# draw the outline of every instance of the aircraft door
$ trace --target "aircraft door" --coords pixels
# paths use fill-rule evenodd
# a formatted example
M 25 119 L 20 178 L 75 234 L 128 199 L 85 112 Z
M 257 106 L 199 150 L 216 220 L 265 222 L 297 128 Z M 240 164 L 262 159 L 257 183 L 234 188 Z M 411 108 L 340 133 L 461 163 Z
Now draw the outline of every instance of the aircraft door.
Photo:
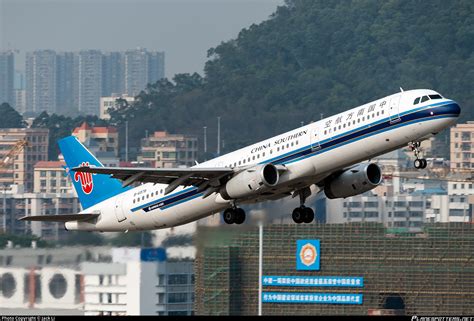
M 397 94 L 390 99 L 389 108 L 389 113 L 390 123 L 395 123 L 401 120 L 400 118 L 399 111 L 399 104 L 400 102 L 401 94 Z
M 311 151 L 316 151 L 320 149 L 321 148 L 320 143 L 320 138 L 319 127 L 315 128 L 312 128 L 310 131 L 310 137 Z
M 117 196 L 115 199 L 115 214 L 118 221 L 119 223 L 127 219 L 123 210 L 123 196 Z

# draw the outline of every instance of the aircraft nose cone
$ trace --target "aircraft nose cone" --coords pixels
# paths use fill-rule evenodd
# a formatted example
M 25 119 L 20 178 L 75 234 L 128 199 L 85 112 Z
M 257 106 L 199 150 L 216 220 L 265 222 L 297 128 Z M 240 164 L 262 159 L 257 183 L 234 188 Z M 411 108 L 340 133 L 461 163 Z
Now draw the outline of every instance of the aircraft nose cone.
M 454 115 L 458 116 L 460 115 L 461 109 L 458 103 L 454 102 L 450 105 L 450 113 L 451 111 Z

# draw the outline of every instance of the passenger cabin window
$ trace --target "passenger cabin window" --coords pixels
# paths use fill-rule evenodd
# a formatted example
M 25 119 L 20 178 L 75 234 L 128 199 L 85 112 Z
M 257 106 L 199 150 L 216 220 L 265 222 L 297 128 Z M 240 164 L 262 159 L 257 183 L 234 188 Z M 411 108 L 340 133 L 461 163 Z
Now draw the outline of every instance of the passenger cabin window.
M 422 103 L 429 100 L 429 97 L 427 96 L 423 96 L 421 99 L 421 103 Z
M 414 100 L 414 105 L 418 104 L 420 102 L 420 98 L 422 97 L 419 97 Z
M 438 99 L 442 99 L 442 96 L 438 94 L 434 94 L 436 95 L 429 95 L 429 98 L 433 100 Z

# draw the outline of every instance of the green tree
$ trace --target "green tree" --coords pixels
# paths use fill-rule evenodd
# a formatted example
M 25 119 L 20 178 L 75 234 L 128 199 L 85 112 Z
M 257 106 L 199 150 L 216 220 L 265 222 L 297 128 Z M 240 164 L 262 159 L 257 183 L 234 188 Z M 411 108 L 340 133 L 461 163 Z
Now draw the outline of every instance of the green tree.
M 0 233 L 0 248 L 5 248 L 9 240 L 10 241 L 14 244 L 14 246 L 26 247 L 30 247 L 32 242 L 32 241 L 36 241 L 37 245 L 37 247 L 52 247 L 50 246 L 54 245 L 34 235 L 20 235 Z
M 207 125 L 208 137 L 216 137 L 216 117 L 221 116 L 222 137 L 225 141 L 223 151 L 228 151 L 277 134 L 300 125 L 341 111 L 393 93 L 400 89 L 432 88 L 466 106 L 470 106 L 473 100 L 474 82 L 474 2 L 465 0 L 442 1 L 438 0 L 429 2 L 404 0 L 374 1 L 370 0 L 352 1 L 328 0 L 286 0 L 269 19 L 242 30 L 237 37 L 208 50 L 208 60 L 205 66 L 205 75 L 191 74 L 176 75 L 172 80 L 165 79 L 150 85 L 138 95 L 135 104 L 123 106 L 111 118 L 120 128 L 122 146 L 125 120 L 129 122 L 129 145 L 138 147 L 146 131 L 165 130 L 202 136 L 202 127 Z M 473 118 L 474 112 L 469 108 L 464 108 L 461 121 Z M 208 139 L 208 150 L 216 150 L 216 140 Z
M 26 126 L 26 124 L 21 115 L 12 107 L 7 103 L 2 103 L 0 106 L 0 115 L 2 115 L 2 117 L 0 117 L 0 128 L 22 128 Z
M 36 128 L 49 128 L 49 137 L 48 156 L 49 160 L 56 160 L 60 152 L 57 142 L 62 138 L 71 135 L 73 129 L 79 126 L 84 122 L 86 122 L 91 126 L 107 126 L 108 122 L 104 120 L 100 119 L 96 116 L 80 116 L 73 118 L 55 114 L 50 115 L 44 111 L 34 119 L 31 127 Z
M 113 238 L 109 240 L 109 244 L 113 246 L 120 247 L 139 247 L 141 246 L 146 247 L 150 247 L 154 244 L 152 243 L 153 239 L 153 235 L 150 231 L 144 232 L 139 232 L 131 231 L 131 232 L 120 234 Z
M 61 243 L 68 246 L 83 245 L 100 246 L 105 244 L 104 237 L 103 239 L 102 235 L 96 232 L 73 231 L 69 231 L 65 240 Z

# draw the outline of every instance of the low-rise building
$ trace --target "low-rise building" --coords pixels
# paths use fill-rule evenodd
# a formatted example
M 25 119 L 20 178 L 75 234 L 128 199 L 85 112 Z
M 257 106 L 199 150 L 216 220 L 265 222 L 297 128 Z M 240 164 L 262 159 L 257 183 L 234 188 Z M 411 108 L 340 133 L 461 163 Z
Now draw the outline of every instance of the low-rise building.
M 77 137 L 80 142 L 84 144 L 101 162 L 104 166 L 111 167 L 117 167 L 119 163 L 119 149 L 118 132 L 116 128 L 111 126 L 107 127 L 94 126 L 94 127 L 89 126 L 85 121 L 81 126 L 74 129 L 72 135 Z
M 121 95 L 117 94 L 112 94 L 112 96 L 105 97 L 101 97 L 100 100 L 100 116 L 98 116 L 102 119 L 110 119 L 110 115 L 108 109 L 112 108 L 116 108 L 120 104 L 116 101 L 119 100 L 124 100 L 129 104 L 133 103 L 135 100 L 135 98 L 127 95 L 125 94 Z
M 142 153 L 142 160 L 151 166 L 159 168 L 165 168 L 178 167 L 182 166 L 187 167 L 193 166 L 197 156 L 198 147 L 197 142 L 197 137 L 192 135 L 170 134 L 165 131 L 156 131 L 152 136 L 142 139 L 141 145 Z
M 194 289 L 194 283 L 193 260 L 168 260 L 164 249 L 160 248 L 147 249 L 131 248 L 117 248 L 112 250 L 112 263 L 83 263 L 81 269 L 84 274 L 84 290 L 85 300 L 84 311 L 86 315 L 193 315 Z
M 474 122 L 470 121 L 464 124 L 458 124 L 450 129 L 450 166 L 451 170 L 466 171 L 470 171 L 474 166 L 474 148 L 473 144 L 474 140 Z
M 0 249 L 0 276 L 2 283 L 0 294 L 1 314 L 63 314 L 108 315 L 192 315 L 194 310 L 194 281 L 193 258 L 182 259 L 180 250 L 157 248 L 132 248 L 90 247 L 81 246 L 57 248 L 37 248 L 34 243 L 31 248 L 16 248 L 13 243 L 9 248 Z
M 31 215 L 42 215 L 65 214 L 79 213 L 81 209 L 77 196 L 73 192 L 63 193 L 29 193 L 24 191 L 23 186 L 16 185 L 12 185 L 10 189 L 5 189 L 1 195 L 0 207 L 2 215 L 0 222 L 1 230 L 13 234 L 23 235 L 32 233 L 47 240 L 59 240 L 63 238 L 67 232 L 62 223 L 30 221 L 19 221 L 18 219 L 24 216 Z
M 22 185 L 25 191 L 31 192 L 33 189 L 34 165 L 40 161 L 46 161 L 48 158 L 48 137 L 49 133 L 48 129 L 40 128 L 5 128 L 0 130 L 0 159 L 7 164 L 0 167 L 0 185 L 8 187 L 13 184 Z M 26 141 L 26 145 L 21 143 Z
M 34 186 L 33 193 L 67 193 L 72 192 L 72 183 L 66 172 L 64 168 L 65 164 L 63 161 L 43 161 L 36 163 L 34 169 Z

